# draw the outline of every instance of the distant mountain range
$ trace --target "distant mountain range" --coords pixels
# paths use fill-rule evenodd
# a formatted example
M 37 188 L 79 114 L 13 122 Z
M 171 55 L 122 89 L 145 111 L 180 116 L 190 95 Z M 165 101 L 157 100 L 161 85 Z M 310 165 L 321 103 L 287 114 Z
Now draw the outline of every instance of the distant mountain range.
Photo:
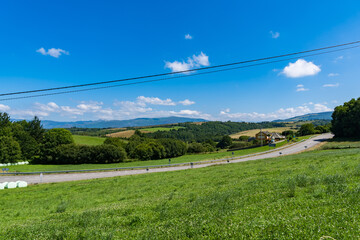
M 47 129 L 56 128 L 69 128 L 73 127 L 82 128 L 113 128 L 132 127 L 149 126 L 158 125 L 171 124 L 189 122 L 204 122 L 208 120 L 200 119 L 189 118 L 179 117 L 165 117 L 163 118 L 140 118 L 128 120 L 105 120 L 87 121 L 65 122 L 61 122 L 46 120 L 42 120 L 43 127 Z
M 331 117 L 333 112 L 331 111 L 328 112 L 312 113 L 299 116 L 293 117 L 288 119 L 280 120 L 275 120 L 272 122 L 287 122 L 302 121 L 319 120 L 330 120 L 333 118 Z

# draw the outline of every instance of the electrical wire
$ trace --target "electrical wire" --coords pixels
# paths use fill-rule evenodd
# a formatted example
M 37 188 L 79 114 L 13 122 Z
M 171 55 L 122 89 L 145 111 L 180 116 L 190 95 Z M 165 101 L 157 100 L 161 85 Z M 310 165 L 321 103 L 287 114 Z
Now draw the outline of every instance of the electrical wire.
M 65 89 L 85 87 L 88 86 L 100 85 L 119 82 L 131 81 L 149 78 L 152 78 L 166 76 L 193 72 L 206 70 L 226 67 L 243 64 L 280 58 L 312 52 L 322 51 L 325 50 L 335 48 L 352 45 L 360 43 L 360 41 L 351 42 L 335 45 L 314 49 L 302 51 L 280 55 L 261 58 L 242 61 L 224 64 L 218 65 L 187 70 L 168 73 L 155 74 L 129 78 L 114 80 L 99 82 L 74 85 L 58 87 L 33 90 L 14 92 L 4 93 L 0 94 L 0 97 L 5 96 L 25 94 L 40 92 L 52 91 Z
M 95 90 L 117 87 L 133 85 L 141 84 L 146 83 L 162 81 L 166 80 L 182 78 L 191 77 L 208 74 L 221 72 L 239 69 L 258 66 L 263 65 L 274 63 L 287 61 L 300 58 L 315 56 L 332 53 L 335 52 L 342 51 L 355 48 L 360 47 L 360 44 L 355 46 L 333 50 L 317 53 L 305 55 L 289 58 L 259 63 L 246 65 L 244 66 L 239 66 L 230 68 L 220 69 L 204 72 L 197 73 L 186 75 L 179 75 L 171 77 L 156 79 L 127 83 L 121 84 L 108 86 L 98 87 L 82 89 L 68 91 L 64 91 L 52 93 L 40 94 L 35 95 L 25 96 L 6 98 L 0 99 L 0 101 L 5 101 L 31 98 L 48 96 L 64 94 L 80 92 Z

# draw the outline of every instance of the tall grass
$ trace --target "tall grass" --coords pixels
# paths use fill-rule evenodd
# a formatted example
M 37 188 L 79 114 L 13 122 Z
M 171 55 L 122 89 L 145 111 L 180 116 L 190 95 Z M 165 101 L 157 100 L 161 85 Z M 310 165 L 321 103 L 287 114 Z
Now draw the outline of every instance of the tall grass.
M 114 178 L 62 183 L 37 185 L 22 189 L 4 190 L 0 191 L 1 210 L 0 227 L 0 238 L 5 239 L 203 239 L 319 239 L 323 236 L 330 236 L 336 239 L 358 239 L 360 235 L 358 224 L 360 220 L 360 149 L 345 149 L 341 150 L 314 151 L 272 159 L 254 161 L 173 172 L 147 174 Z

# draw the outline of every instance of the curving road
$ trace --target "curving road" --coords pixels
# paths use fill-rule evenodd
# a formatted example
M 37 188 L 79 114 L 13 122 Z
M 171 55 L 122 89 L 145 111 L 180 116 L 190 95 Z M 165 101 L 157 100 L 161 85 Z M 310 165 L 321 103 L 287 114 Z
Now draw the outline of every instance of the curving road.
M 206 167 L 214 165 L 223 164 L 229 164 L 225 161 L 221 162 L 206 163 L 198 164 L 194 164 L 192 167 L 188 165 L 184 166 L 167 167 L 157 168 L 151 168 L 148 170 L 144 169 L 100 172 L 77 173 L 59 174 L 45 174 L 41 177 L 40 175 L 28 175 L 6 176 L 0 176 L 0 182 L 4 182 L 17 181 L 19 180 L 28 182 L 29 184 L 46 183 L 60 182 L 93 179 L 111 177 L 131 175 L 148 173 L 157 172 L 163 172 L 172 171 L 183 170 L 191 168 L 199 168 Z M 247 161 L 254 160 L 271 158 L 298 153 L 305 150 L 313 147 L 333 137 L 333 135 L 329 133 L 326 133 L 296 144 L 290 146 L 285 148 L 262 154 L 246 157 L 241 157 L 235 158 L 229 162 L 234 163 Z

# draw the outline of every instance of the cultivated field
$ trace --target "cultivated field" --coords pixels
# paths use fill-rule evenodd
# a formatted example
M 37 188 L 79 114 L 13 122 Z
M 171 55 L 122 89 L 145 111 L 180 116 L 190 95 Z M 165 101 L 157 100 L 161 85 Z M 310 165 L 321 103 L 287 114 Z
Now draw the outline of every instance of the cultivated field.
M 360 220 L 360 148 L 313 151 L 272 159 L 254 161 L 173 172 L 159 173 L 75 182 L 36 185 L 23 189 L 1 190 L 1 202 L 0 235 L 2 239 L 163 239 L 200 239 L 204 238 L 215 239 L 319 239 L 323 236 L 330 236 L 334 239 L 358 239 L 360 235 L 358 224 Z
M 144 128 L 138 129 L 143 133 L 148 133 L 160 131 L 164 131 L 177 130 L 184 127 L 175 126 L 173 127 L 158 127 Z M 114 133 L 108 134 L 105 136 L 110 137 L 115 137 L 126 138 L 130 138 L 135 132 L 135 130 L 125 130 L 127 131 L 122 131 Z
M 230 135 L 231 138 L 236 139 L 240 137 L 241 136 L 246 136 L 255 137 L 255 136 L 259 131 L 260 133 L 260 129 L 254 129 L 250 130 L 244 131 Z M 295 131 L 290 127 L 280 127 L 276 128 L 268 128 L 262 129 L 262 131 L 275 132 L 280 133 L 287 130 L 291 130 Z
M 85 145 L 102 145 L 105 140 L 105 138 L 89 136 L 75 135 L 73 135 L 73 138 L 76 144 Z

